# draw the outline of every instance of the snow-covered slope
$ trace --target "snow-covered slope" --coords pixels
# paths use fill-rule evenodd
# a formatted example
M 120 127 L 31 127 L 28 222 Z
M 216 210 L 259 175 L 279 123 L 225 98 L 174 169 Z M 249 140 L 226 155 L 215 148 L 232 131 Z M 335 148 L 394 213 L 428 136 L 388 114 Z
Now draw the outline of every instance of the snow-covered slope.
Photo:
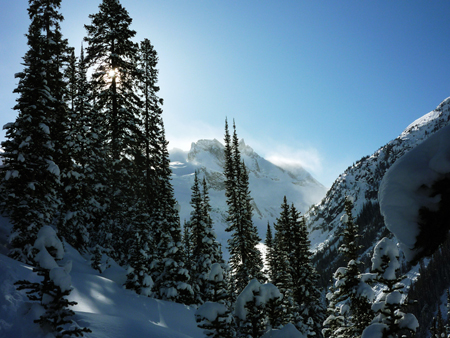
M 308 211 L 306 215 L 309 228 L 311 233 L 310 238 L 314 250 L 324 250 L 335 242 L 341 225 L 340 218 L 344 211 L 344 197 L 349 195 L 354 197 L 354 213 L 356 217 L 368 202 L 373 202 L 376 208 L 379 186 L 382 179 L 387 170 L 402 156 L 430 137 L 430 136 L 450 123 L 450 98 L 446 98 L 436 109 L 413 122 L 395 139 L 380 148 L 373 154 L 358 161 L 337 178 L 323 200 Z
M 267 222 L 274 222 L 279 215 L 281 203 L 285 194 L 289 203 L 293 203 L 301 212 L 305 212 L 310 206 L 318 202 L 325 196 L 326 188 L 318 182 L 302 167 L 295 168 L 295 172 L 282 169 L 261 157 L 241 139 L 239 147 L 242 157 L 249 171 L 249 178 L 251 194 L 253 198 L 254 215 L 253 219 L 258 229 L 260 237 L 264 240 Z M 170 152 L 171 166 L 173 173 L 173 184 L 176 198 L 180 206 L 180 214 L 181 220 L 189 220 L 191 209 L 189 202 L 191 197 L 191 188 L 193 184 L 194 172 L 198 170 L 200 178 L 205 177 L 210 188 L 209 192 L 211 198 L 212 216 L 218 238 L 226 254 L 226 244 L 229 234 L 225 230 L 226 205 L 223 169 L 224 163 L 224 147 L 219 140 L 201 140 L 192 144 L 189 153 L 174 149 Z
M 72 260 L 72 269 L 70 273 L 73 289 L 68 299 L 79 303 L 71 308 L 76 312 L 74 319 L 80 327 L 89 327 L 93 332 L 84 335 L 88 338 L 117 338 L 121 337 L 132 338 L 150 337 L 173 338 L 199 338 L 204 336 L 202 332 L 196 325 L 194 314 L 196 310 L 185 305 L 158 300 L 138 295 L 133 291 L 124 289 L 122 285 L 126 278 L 126 270 L 114 264 L 101 275 L 95 270 L 91 268 L 89 262 L 66 243 L 64 258 L 61 262 L 62 267 L 67 261 Z M 33 320 L 39 318 L 39 308 L 31 303 L 26 296 L 25 291 L 17 291 L 13 284 L 19 280 L 28 280 L 32 282 L 38 282 L 41 278 L 32 272 L 32 267 L 11 259 L 3 254 L 6 249 L 6 236 L 10 227 L 5 219 L 0 217 L 0 248 L 4 248 L 0 254 L 0 338 L 41 338 L 48 337 Z

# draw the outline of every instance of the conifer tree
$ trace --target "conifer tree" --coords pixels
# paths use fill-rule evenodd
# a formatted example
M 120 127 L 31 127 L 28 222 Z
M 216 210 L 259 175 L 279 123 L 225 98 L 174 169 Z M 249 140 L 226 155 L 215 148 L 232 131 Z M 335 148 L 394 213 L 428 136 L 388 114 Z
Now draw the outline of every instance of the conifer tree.
M 372 271 L 378 273 L 377 282 L 381 283 L 384 287 L 382 297 L 372 307 L 377 314 L 373 320 L 371 325 L 363 333 L 370 332 L 370 328 L 377 325 L 382 329 L 383 337 L 387 338 L 402 337 L 405 333 L 412 334 L 415 332 L 418 326 L 418 322 L 414 315 L 410 313 L 405 313 L 406 304 L 402 301 L 405 285 L 401 283 L 405 276 L 399 276 L 400 264 L 398 260 L 399 252 L 395 243 L 391 240 L 385 237 L 377 243 L 374 249 L 374 253 L 372 259 Z
M 358 228 L 354 221 L 352 214 L 353 204 L 352 198 L 347 197 L 345 201 L 345 213 L 341 219 L 345 226 L 343 233 L 343 241 L 339 249 L 348 260 L 347 267 L 341 267 L 337 269 L 333 277 L 336 281 L 334 291 L 328 295 L 330 315 L 326 321 L 330 326 L 336 325 L 335 320 L 339 319 L 341 327 L 333 332 L 329 330 L 325 330 L 327 337 L 335 337 L 339 334 L 344 334 L 359 337 L 363 331 L 370 323 L 371 317 L 373 317 L 370 306 L 370 299 L 367 298 L 367 293 L 361 294 L 361 290 L 371 289 L 370 287 L 361 281 L 361 277 L 358 265 L 361 264 L 358 259 L 358 251 L 360 248 L 357 243 L 358 233 Z
M 199 328 L 203 329 L 203 333 L 208 337 L 215 338 L 231 338 L 236 337 L 233 318 L 227 306 L 221 303 L 216 303 L 208 301 L 201 305 L 195 314 L 196 319 Z
M 192 276 L 192 250 L 191 231 L 189 223 L 185 220 L 184 222 L 183 231 L 183 235 L 182 239 L 184 250 L 185 257 L 184 258 L 184 263 L 185 267 L 188 271 L 189 275 Z
M 210 270 L 205 297 L 206 301 L 201 305 L 196 313 L 196 319 L 200 328 L 204 329 L 204 333 L 209 337 L 219 337 L 228 338 L 235 337 L 235 333 L 234 320 L 230 310 L 229 297 L 226 281 L 226 273 L 220 263 L 212 263 Z
M 192 187 L 191 204 L 192 208 L 191 217 L 189 223 L 189 227 L 191 239 L 190 242 L 192 246 L 192 255 L 191 259 L 192 263 L 192 282 L 196 295 L 196 302 L 199 303 L 209 300 L 206 291 L 208 287 L 208 277 L 212 263 L 223 263 L 222 257 L 219 244 L 216 240 L 216 236 L 212 226 L 212 220 L 210 216 L 211 207 L 209 203 L 209 196 L 205 177 L 203 178 L 202 185 L 202 191 L 200 191 L 200 182 L 197 171 L 194 175 L 194 183 Z
M 44 279 L 39 283 L 32 283 L 25 280 L 21 280 L 15 283 L 18 290 L 27 290 L 28 298 L 32 301 L 38 301 L 44 310 L 39 319 L 35 320 L 45 331 L 49 331 L 54 333 L 56 337 L 60 338 L 74 335 L 79 337 L 86 333 L 91 332 L 91 329 L 79 327 L 69 318 L 76 314 L 69 307 L 78 304 L 67 299 L 71 291 L 71 280 L 69 275 L 72 264 L 67 264 L 61 268 L 55 261 L 63 259 L 64 251 L 62 243 L 57 236 L 55 231 L 49 226 L 43 226 L 39 231 L 34 245 L 34 249 L 37 253 L 35 259 L 37 264 L 33 271 Z M 70 328 L 67 324 L 71 324 Z
M 110 199 L 107 212 L 110 230 L 109 232 L 113 237 L 114 250 L 110 253 L 123 264 L 126 259 L 126 245 L 130 234 L 125 231 L 130 225 L 132 229 L 130 215 L 135 201 L 134 194 L 133 158 L 136 154 L 136 141 L 141 139 L 141 131 L 140 110 L 142 103 L 136 90 L 137 72 L 136 58 L 138 53 L 138 45 L 131 40 L 137 33 L 129 28 L 132 20 L 123 6 L 116 0 L 103 0 L 99 7 L 99 13 L 90 15 L 91 25 L 85 25 L 87 36 L 84 40 L 88 42 L 86 61 L 93 69 L 91 80 L 92 89 L 96 96 L 94 108 L 98 114 L 102 114 L 104 145 L 108 151 L 109 169 L 103 169 L 108 178 Z
M 226 123 L 225 140 L 225 169 L 224 169 L 226 180 L 225 184 L 228 209 L 228 215 L 227 220 L 229 225 L 225 231 L 232 232 L 231 237 L 228 242 L 230 255 L 230 264 L 233 282 L 233 290 L 238 293 L 241 292 L 251 279 L 256 278 L 260 280 L 264 280 L 262 259 L 261 254 L 256 247 L 260 240 L 257 230 L 252 221 L 252 211 L 248 172 L 240 156 L 239 145 L 235 124 L 232 144 L 230 144 L 230 138 Z
M 89 236 L 91 225 L 91 215 L 90 210 L 92 207 L 89 198 L 93 195 L 89 193 L 92 188 L 87 178 L 87 164 L 93 154 L 88 151 L 90 147 L 89 119 L 90 103 L 89 90 L 86 77 L 86 68 L 84 62 L 84 53 L 82 47 L 80 57 L 77 61 L 73 49 L 69 59 L 69 66 L 66 70 L 66 77 L 68 82 L 67 93 L 65 97 L 67 103 L 70 122 L 66 137 L 67 141 L 63 151 L 71 158 L 72 162 L 61 175 L 62 187 L 61 197 L 63 202 L 60 211 L 60 216 L 58 222 L 58 228 L 62 237 L 70 244 L 79 250 L 86 250 L 89 246 Z
M 205 262 L 206 248 L 206 243 L 203 241 L 206 235 L 205 221 L 203 217 L 203 203 L 200 188 L 200 184 L 197 171 L 194 175 L 194 183 L 192 187 L 192 191 L 190 204 L 193 209 L 191 213 L 189 224 L 191 234 L 192 252 L 192 281 L 196 296 L 196 302 L 200 304 L 203 302 L 206 283 L 206 275 L 209 271 L 211 261 Z
M 274 278 L 273 283 L 283 295 L 282 301 L 284 309 L 283 320 L 282 325 L 292 321 L 296 317 L 294 314 L 294 308 L 296 308 L 296 304 L 294 302 L 294 282 L 292 272 L 293 271 L 290 259 L 292 251 L 292 224 L 290 216 L 290 208 L 287 202 L 286 196 L 284 196 L 282 205 L 281 206 L 281 212 L 274 225 L 275 230 L 276 230 L 274 242 L 274 261 L 276 262 L 274 268 Z
M 269 222 L 268 221 L 265 243 L 267 249 L 266 256 L 266 260 L 268 267 L 266 272 L 268 276 L 269 281 L 273 283 L 275 279 L 274 270 L 276 263 L 275 257 L 274 254 L 274 248 L 273 237 L 271 227 Z
M 15 109 L 19 112 L 15 122 L 6 125 L 6 140 L 2 144 L 3 150 L 3 164 L 0 169 L 2 176 L 1 188 L 5 197 L 2 206 L 13 224 L 13 233 L 10 237 L 12 249 L 9 255 L 24 262 L 33 263 L 32 247 L 39 229 L 48 224 L 52 223 L 60 203 L 59 195 L 60 187 L 60 171 L 65 165 L 61 150 L 65 141 L 64 134 L 67 123 L 66 109 L 63 99 L 63 90 L 64 86 L 62 70 L 67 48 L 67 40 L 63 39 L 60 30 L 60 23 L 64 17 L 58 12 L 61 0 L 30 0 L 28 10 L 29 17 L 31 21 L 27 35 L 27 41 L 29 48 L 24 57 L 24 70 L 16 75 L 19 80 L 18 87 L 13 91 L 19 95 Z
M 304 216 L 303 218 L 292 203 L 290 211 L 290 217 L 292 233 L 293 250 L 290 255 L 291 266 L 294 286 L 293 287 L 294 299 L 298 307 L 299 315 L 301 318 L 301 322 L 298 321 L 295 323 L 300 332 L 304 332 L 310 337 L 314 336 L 318 338 L 322 336 L 322 325 L 324 318 L 325 310 L 321 304 L 321 293 L 317 286 L 318 284 L 319 276 L 311 261 L 310 242 L 308 238 L 308 233 Z

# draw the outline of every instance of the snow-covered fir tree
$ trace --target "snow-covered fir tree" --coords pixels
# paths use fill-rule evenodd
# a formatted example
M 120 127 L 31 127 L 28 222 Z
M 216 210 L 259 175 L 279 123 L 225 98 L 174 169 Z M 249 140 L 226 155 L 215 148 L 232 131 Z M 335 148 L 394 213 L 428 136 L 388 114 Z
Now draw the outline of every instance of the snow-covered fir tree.
M 224 170 L 228 213 L 227 219 L 228 225 L 226 231 L 231 232 L 231 237 L 228 242 L 228 248 L 231 256 L 229 261 L 233 283 L 232 290 L 236 293 L 240 293 L 252 278 L 264 281 L 262 256 L 257 247 L 260 240 L 255 226 L 252 220 L 252 209 L 248 173 L 244 163 L 241 159 L 240 152 L 238 148 L 239 144 L 235 124 L 232 142 L 228 129 L 228 124 L 226 121 L 225 130 L 225 166 Z
M 62 199 L 63 203 L 61 207 L 58 228 L 61 236 L 71 245 L 81 251 L 85 251 L 89 248 L 90 234 L 92 230 L 92 213 L 93 203 L 89 200 L 92 195 L 92 187 L 88 179 L 88 163 L 92 161 L 91 157 L 96 156 L 92 152 L 90 122 L 91 97 L 87 81 L 86 68 L 83 48 L 81 48 L 80 59 L 76 58 L 73 49 L 70 58 L 69 66 L 66 70 L 66 75 L 68 86 L 67 93 L 65 97 L 67 104 L 70 124 L 67 129 L 67 142 L 64 151 L 71 159 L 71 166 L 61 174 L 63 186 Z
M 329 315 L 324 324 L 325 327 L 323 331 L 325 337 L 337 337 L 341 335 L 355 337 L 360 337 L 363 331 L 370 323 L 372 316 L 370 305 L 373 295 L 372 289 L 361 278 L 361 274 L 358 267 L 361 263 L 358 259 L 358 251 L 360 247 L 357 242 L 359 236 L 358 231 L 358 227 L 355 223 L 352 213 L 353 209 L 353 202 L 352 198 L 348 196 L 345 201 L 345 213 L 342 217 L 341 220 L 345 227 L 343 231 L 343 240 L 339 250 L 347 258 L 347 266 L 338 268 L 333 276 L 335 281 L 334 285 L 327 297 L 329 302 L 328 307 Z
M 292 274 L 293 271 L 291 265 L 290 257 L 293 250 L 293 245 L 292 241 L 293 233 L 292 224 L 290 216 L 290 208 L 285 195 L 281 207 L 281 212 L 274 225 L 276 231 L 274 241 L 274 251 L 273 249 L 274 261 L 273 274 L 274 278 L 272 282 L 279 290 L 283 296 L 282 302 L 283 304 L 282 324 L 296 321 L 297 314 L 295 313 L 297 306 L 294 301 L 294 282 Z
M 213 337 L 221 337 L 226 338 L 231 337 L 235 337 L 235 326 L 234 319 L 230 311 L 229 296 L 226 280 L 226 271 L 223 270 L 222 264 L 218 263 L 213 263 L 210 270 L 205 297 L 206 301 L 201 305 L 196 313 L 196 319 L 200 328 L 204 329 L 204 333 L 208 336 Z
M 222 303 L 218 303 L 207 301 L 199 307 L 195 314 L 196 319 L 199 328 L 203 329 L 203 333 L 208 337 L 215 338 L 231 338 L 236 337 L 233 318 L 230 312 L 226 305 Z
M 194 175 L 194 184 L 192 188 L 191 205 L 193 209 L 189 223 L 189 229 L 191 238 L 190 243 L 192 250 L 191 260 L 192 264 L 192 281 L 196 295 L 196 302 L 199 303 L 210 300 L 206 291 L 208 287 L 208 276 L 210 272 L 212 263 L 223 263 L 220 245 L 216 240 L 216 236 L 213 227 L 212 220 L 210 216 L 211 207 L 209 203 L 209 195 L 205 178 L 202 182 L 202 191 L 200 191 L 200 183 L 197 172 Z
M 400 264 L 398 260 L 399 256 L 399 251 L 395 242 L 385 237 L 378 242 L 374 249 L 372 260 L 372 270 L 378 274 L 376 281 L 384 286 L 381 297 L 373 304 L 372 309 L 375 311 L 376 315 L 371 324 L 364 331 L 362 337 L 365 338 L 374 337 L 391 338 L 402 337 L 406 334 L 412 335 L 418 327 L 418 322 L 416 318 L 413 314 L 404 312 L 406 306 L 403 295 L 405 291 L 405 285 L 401 283 L 405 276 L 399 276 Z
M 266 260 L 267 268 L 266 273 L 268 277 L 269 281 L 273 282 L 275 278 L 274 272 L 274 268 L 276 264 L 274 253 L 274 248 L 273 237 L 271 227 L 269 222 L 267 225 L 266 238 L 264 243 L 266 246 Z
M 325 315 L 325 310 L 321 301 L 321 293 L 318 287 L 319 274 L 317 272 L 311 261 L 310 242 L 308 238 L 308 232 L 304 216 L 303 218 L 292 203 L 290 210 L 290 220 L 292 224 L 292 235 L 293 249 L 290 255 L 290 262 L 293 279 L 293 294 L 294 300 L 298 307 L 299 316 L 300 321 L 295 322 L 296 327 L 302 332 L 306 333 L 308 337 L 316 337 L 318 338 L 322 336 L 322 326 Z
M 32 283 L 25 280 L 21 280 L 16 283 L 18 290 L 26 289 L 29 300 L 39 302 L 43 309 L 43 314 L 37 319 L 33 321 L 39 324 L 44 331 L 53 333 L 55 337 L 60 338 L 74 335 L 79 337 L 86 333 L 91 332 L 91 329 L 79 327 L 70 317 L 76 314 L 69 307 L 78 304 L 67 299 L 71 291 L 71 278 L 69 274 L 71 269 L 71 262 L 66 263 L 65 267 L 60 267 L 56 261 L 62 259 L 64 255 L 63 243 L 58 238 L 54 229 L 49 226 L 43 226 L 39 231 L 35 242 L 33 248 L 36 252 L 35 260 L 37 265 L 33 270 L 39 276 L 44 278 L 40 283 Z
M 283 327 L 282 319 L 283 315 L 283 309 L 282 300 L 283 296 L 276 286 L 270 283 L 262 284 L 256 279 L 252 279 L 249 283 L 239 295 L 236 300 L 234 313 L 236 318 L 238 337 L 259 337 L 266 332 L 272 329 L 279 329 Z
M 132 20 L 125 8 L 117 0 L 104 0 L 99 6 L 99 13 L 90 15 L 91 25 L 85 25 L 88 34 L 84 41 L 88 42 L 86 59 L 89 65 L 93 67 L 91 78 L 92 89 L 96 98 L 94 108 L 97 113 L 102 115 L 102 130 L 108 157 L 108 167 L 103 170 L 108 178 L 110 199 L 107 211 L 104 215 L 108 217 L 109 228 L 105 232 L 113 236 L 112 244 L 114 250 L 109 253 L 121 263 L 125 263 L 129 233 L 125 230 L 132 226 L 131 214 L 134 206 L 134 188 L 136 180 L 133 169 L 133 159 L 137 152 L 136 140 L 141 139 L 141 129 L 140 110 L 142 103 L 136 90 L 138 45 L 132 39 L 136 32 L 130 28 Z
M 60 23 L 64 17 L 58 12 L 61 0 L 30 0 L 28 10 L 31 22 L 27 35 L 27 41 L 29 48 L 24 57 L 24 70 L 15 76 L 20 80 L 14 92 L 18 94 L 17 103 L 14 108 L 18 113 L 17 121 L 5 125 L 6 139 L 2 144 L 3 150 L 3 164 L 0 169 L 1 173 L 2 208 L 9 217 L 14 227 L 10 239 L 12 247 L 11 256 L 24 262 L 33 262 L 32 247 L 39 229 L 53 222 L 60 203 L 60 169 L 67 165 L 61 161 L 67 157 L 61 153 L 65 142 L 66 109 L 63 99 L 63 63 L 67 49 L 67 41 L 63 39 L 60 30 Z

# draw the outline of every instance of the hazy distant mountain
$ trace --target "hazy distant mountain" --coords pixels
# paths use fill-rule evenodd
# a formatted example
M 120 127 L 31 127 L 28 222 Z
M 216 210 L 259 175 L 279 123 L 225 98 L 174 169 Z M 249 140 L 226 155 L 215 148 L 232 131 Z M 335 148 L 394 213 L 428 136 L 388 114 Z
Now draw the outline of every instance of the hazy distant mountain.
M 305 169 L 300 166 L 290 170 L 283 169 L 266 160 L 253 151 L 254 150 L 241 139 L 239 147 L 242 157 L 249 171 L 250 188 L 253 199 L 254 215 L 253 219 L 258 228 L 260 237 L 264 240 L 267 226 L 267 222 L 273 223 L 280 213 L 280 206 L 286 194 L 289 203 L 293 203 L 301 212 L 305 212 L 312 205 L 317 203 L 325 196 L 326 188 L 312 177 Z M 229 234 L 224 231 L 226 224 L 225 220 L 227 207 L 226 205 L 223 169 L 224 163 L 224 145 L 215 139 L 213 140 L 200 140 L 192 144 L 189 152 L 182 151 L 177 149 L 170 151 L 171 167 L 173 174 L 173 184 L 176 198 L 180 206 L 180 213 L 181 221 L 189 219 L 191 210 L 190 204 L 191 190 L 195 169 L 199 172 L 199 177 L 205 177 L 210 188 L 211 204 L 213 208 L 212 215 L 219 240 L 225 249 Z

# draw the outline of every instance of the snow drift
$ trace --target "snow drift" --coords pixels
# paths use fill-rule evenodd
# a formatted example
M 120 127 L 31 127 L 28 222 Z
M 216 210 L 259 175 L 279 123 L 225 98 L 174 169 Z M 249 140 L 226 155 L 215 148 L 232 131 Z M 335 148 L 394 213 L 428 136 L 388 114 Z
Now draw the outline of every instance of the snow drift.
M 419 210 L 422 206 L 432 210 L 437 210 L 441 195 L 430 197 L 431 187 L 437 181 L 444 178 L 450 171 L 450 125 L 440 130 L 399 159 L 386 173 L 381 183 L 379 191 L 379 198 L 380 208 L 388 228 L 397 238 L 405 254 L 409 260 L 413 259 L 420 250 L 416 248 L 416 240 L 419 233 Z

